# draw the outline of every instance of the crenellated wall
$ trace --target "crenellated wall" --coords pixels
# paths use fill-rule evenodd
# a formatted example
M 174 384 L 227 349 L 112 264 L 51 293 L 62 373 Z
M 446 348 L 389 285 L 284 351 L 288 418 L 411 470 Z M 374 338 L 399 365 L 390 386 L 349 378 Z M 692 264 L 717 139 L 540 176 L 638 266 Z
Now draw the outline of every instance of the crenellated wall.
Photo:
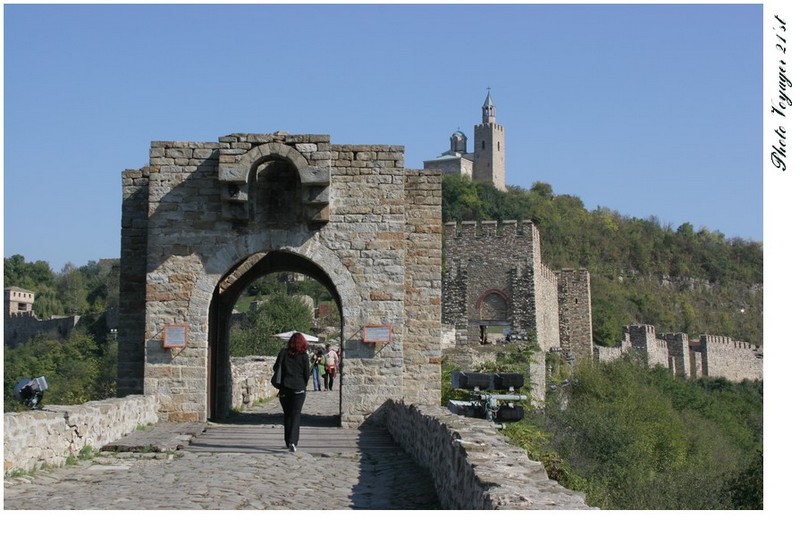
M 721 376 L 733 381 L 740 381 L 746 379 L 763 379 L 763 348 L 748 343 L 734 340 L 728 337 L 709 335 L 701 335 L 699 341 L 699 351 L 703 364 L 702 368 L 705 376 Z
M 660 365 L 671 371 L 674 376 L 688 378 L 711 377 L 722 377 L 734 382 L 745 380 L 763 380 L 763 348 L 723 336 L 701 335 L 697 341 L 690 341 L 688 335 L 683 333 L 669 333 L 657 334 L 653 325 L 631 325 L 623 328 L 623 336 L 619 346 L 611 348 L 595 346 L 593 355 L 596 361 L 606 362 L 621 358 L 626 353 L 632 351 L 646 355 L 650 366 Z

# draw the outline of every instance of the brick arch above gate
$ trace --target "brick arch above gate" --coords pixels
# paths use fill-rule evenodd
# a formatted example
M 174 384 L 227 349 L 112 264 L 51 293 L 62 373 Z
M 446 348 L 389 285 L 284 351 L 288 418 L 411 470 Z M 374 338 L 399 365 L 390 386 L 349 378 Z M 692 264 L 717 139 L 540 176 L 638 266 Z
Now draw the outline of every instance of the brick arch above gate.
M 511 303 L 509 296 L 503 291 L 499 289 L 488 289 L 481 294 L 476 301 L 474 306 L 480 320 L 508 320 L 508 313 Z M 499 297 L 503 302 L 504 307 L 503 314 L 503 318 L 495 319 L 486 319 L 482 318 L 482 314 L 483 306 L 489 302 L 490 298 L 495 296 Z

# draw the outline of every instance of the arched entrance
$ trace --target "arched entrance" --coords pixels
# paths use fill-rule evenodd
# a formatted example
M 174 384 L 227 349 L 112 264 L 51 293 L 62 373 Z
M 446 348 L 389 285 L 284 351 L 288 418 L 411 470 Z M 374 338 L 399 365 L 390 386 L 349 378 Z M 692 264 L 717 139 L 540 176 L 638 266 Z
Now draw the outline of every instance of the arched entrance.
M 230 410 L 230 390 L 231 386 L 229 340 L 231 315 L 237 300 L 244 290 L 256 280 L 266 275 L 277 272 L 295 272 L 311 277 L 320 283 L 328 290 L 335 301 L 341 317 L 342 305 L 340 296 L 332 280 L 322 268 L 308 259 L 295 253 L 280 250 L 266 253 L 258 253 L 241 262 L 221 279 L 214 292 L 209 311 L 209 342 L 208 407 L 210 420 L 216 420 L 226 416 Z M 338 410 L 341 412 L 341 399 Z M 342 331 L 340 325 L 340 341 Z
M 480 296 L 475 305 L 475 309 L 477 318 L 469 322 L 473 326 L 477 326 L 478 332 L 478 339 L 481 344 L 489 344 L 490 329 L 495 328 L 508 328 L 512 323 L 509 317 L 510 300 L 507 294 L 499 289 L 494 288 L 484 291 Z

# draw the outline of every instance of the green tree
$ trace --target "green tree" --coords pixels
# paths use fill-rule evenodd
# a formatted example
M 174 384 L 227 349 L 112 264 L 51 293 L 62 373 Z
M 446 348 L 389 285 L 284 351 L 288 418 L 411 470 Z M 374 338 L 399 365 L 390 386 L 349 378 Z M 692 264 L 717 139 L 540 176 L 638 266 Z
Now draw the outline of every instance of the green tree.
M 274 294 L 256 308 L 248 312 L 242 325 L 233 327 L 230 334 L 230 353 L 234 356 L 259 355 L 276 355 L 285 343 L 272 336 L 277 333 L 294 330 L 306 332 L 310 331 L 313 323 L 313 315 L 305 303 L 299 298 L 285 294 Z

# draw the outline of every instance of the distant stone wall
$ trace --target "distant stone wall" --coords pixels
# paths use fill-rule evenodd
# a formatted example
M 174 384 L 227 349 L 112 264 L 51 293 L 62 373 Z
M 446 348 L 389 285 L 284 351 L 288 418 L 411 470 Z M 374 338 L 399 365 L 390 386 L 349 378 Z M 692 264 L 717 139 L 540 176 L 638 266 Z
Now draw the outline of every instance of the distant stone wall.
M 632 351 L 647 357 L 648 364 L 652 366 L 660 365 L 671 371 L 674 376 L 687 378 L 720 377 L 734 382 L 763 379 L 763 348 L 749 343 L 733 340 L 727 337 L 702 334 L 697 341 L 690 341 L 688 335 L 683 333 L 667 333 L 657 334 L 653 325 L 632 325 L 623 327 L 623 336 L 619 346 L 610 348 L 595 346 L 593 352 L 594 359 L 601 362 L 608 362 L 620 358 L 626 353 Z
M 76 315 L 52 318 L 47 320 L 41 320 L 33 315 L 14 315 L 16 316 L 6 317 L 4 323 L 4 344 L 14 347 L 27 341 L 39 335 L 43 335 L 54 338 L 66 338 L 74 329 L 82 317 Z
M 721 376 L 733 381 L 739 381 L 747 379 L 763 379 L 763 348 L 744 342 L 733 340 L 727 337 L 708 335 L 701 335 L 699 346 L 704 365 L 703 369 L 708 377 Z
M 445 251 L 445 271 L 442 284 L 442 329 L 455 332 L 455 346 L 479 343 L 481 326 L 503 326 L 513 330 L 534 333 L 541 349 L 545 351 L 552 347 L 560 347 L 581 357 L 590 357 L 592 353 L 591 295 L 589 274 L 585 269 L 555 272 L 542 263 L 539 231 L 531 221 L 506 221 L 501 224 L 493 221 L 449 223 L 444 225 Z M 505 309 L 496 305 L 504 303 Z
M 488 421 L 455 415 L 440 406 L 412 406 L 389 400 L 384 406 L 385 425 L 396 442 L 423 467 L 430 472 L 443 508 L 452 510 L 541 509 L 588 509 L 583 494 L 569 490 L 549 479 L 541 462 L 530 460 L 524 450 L 513 446 Z
M 131 432 L 141 425 L 153 424 L 158 421 L 157 411 L 158 405 L 155 396 L 132 395 L 122 398 L 88 402 L 82 405 L 68 406 L 46 405 L 44 409 L 4 414 L 4 473 L 18 470 L 29 471 L 48 466 L 62 466 L 70 456 L 77 456 L 84 447 L 99 448 L 118 439 Z

